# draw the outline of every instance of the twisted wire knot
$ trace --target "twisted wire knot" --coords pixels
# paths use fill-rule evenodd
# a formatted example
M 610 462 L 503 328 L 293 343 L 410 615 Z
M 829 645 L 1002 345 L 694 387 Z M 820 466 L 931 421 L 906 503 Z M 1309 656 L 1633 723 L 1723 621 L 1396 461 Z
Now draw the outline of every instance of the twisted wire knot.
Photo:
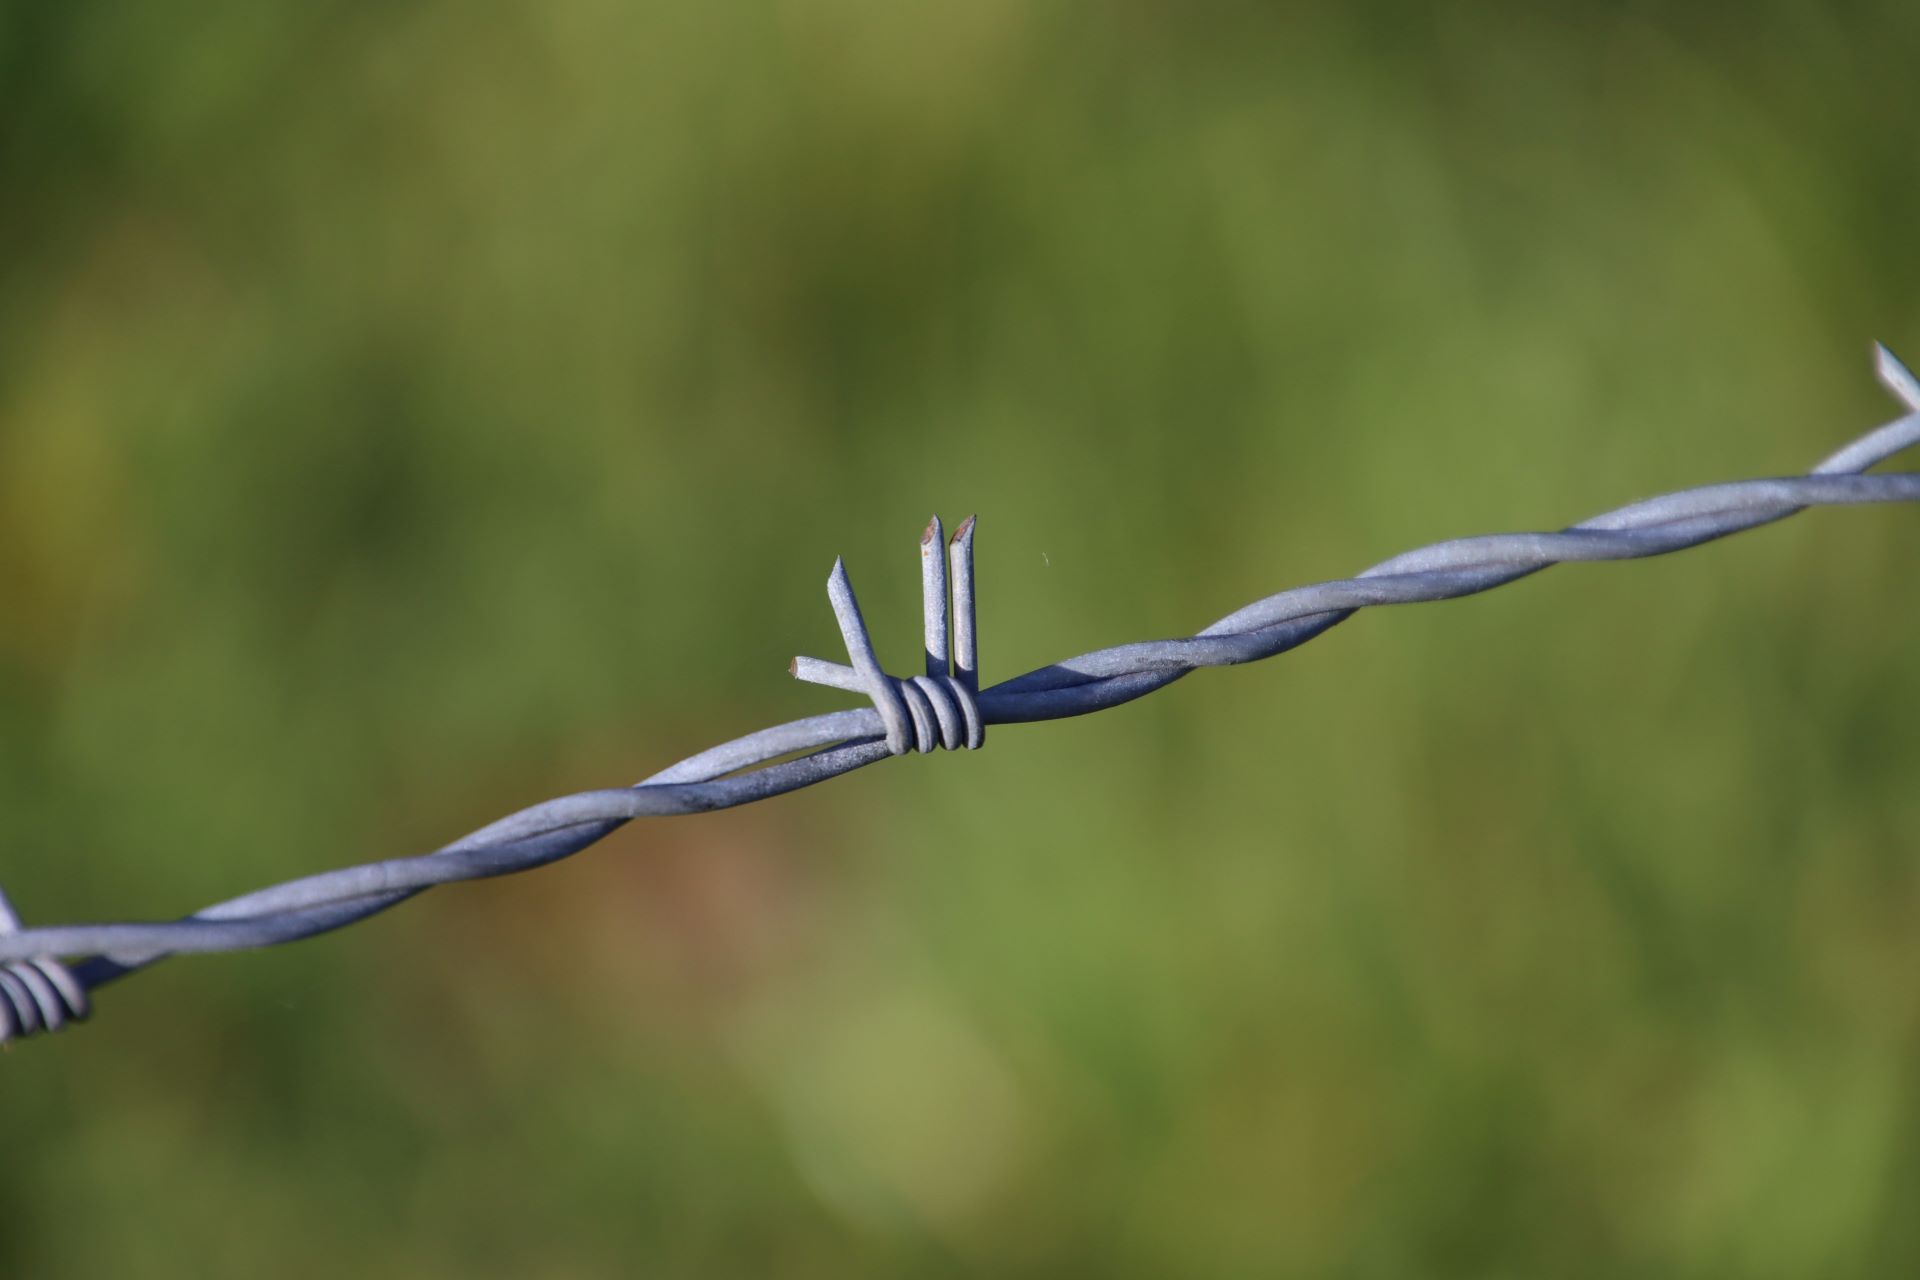
M 802 656 L 793 661 L 790 673 L 799 680 L 867 694 L 882 720 L 891 754 L 979 748 L 983 744 L 985 727 L 978 705 L 977 649 L 972 546 L 975 518 L 970 516 L 958 527 L 942 555 L 943 526 L 935 515 L 922 533 L 921 552 L 926 674 L 903 679 L 887 675 L 878 660 L 842 560 L 836 560 L 827 589 L 852 667 Z M 952 600 L 949 608 L 949 565 Z
M 59 1031 L 70 1022 L 84 1020 L 91 1010 L 86 988 L 59 959 L 51 957 L 36 957 L 0 965 L 0 1045 L 38 1033 Z M 22 925 L 4 891 L 0 891 L 0 934 L 16 932 Z

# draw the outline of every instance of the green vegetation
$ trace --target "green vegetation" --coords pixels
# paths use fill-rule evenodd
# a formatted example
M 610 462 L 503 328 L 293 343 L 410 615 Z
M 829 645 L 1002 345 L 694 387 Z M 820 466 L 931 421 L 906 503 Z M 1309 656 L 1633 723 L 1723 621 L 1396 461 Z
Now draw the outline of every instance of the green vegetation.
M 299 871 L 432 847 L 526 801 L 631 780 L 722 738 L 854 700 L 786 680 L 793 653 L 836 654 L 823 579 L 844 553 L 890 667 L 917 654 L 916 535 L 929 513 L 980 513 L 983 664 L 989 681 L 1101 644 L 1181 633 L 1260 595 L 1452 535 L 1553 525 L 1671 487 L 1797 469 L 1894 411 L 1869 378 L 1870 338 L 1920 357 L 1920 6 L 1323 5 L 958 3 L 452 4 L 5 5 L 0 37 L 0 877 L 30 921 L 167 916 Z M 1920 599 L 1913 509 L 1826 511 L 1660 562 L 1564 568 L 1475 601 L 1366 614 L 1299 652 L 1084 721 L 994 730 L 983 753 L 908 759 L 747 811 L 641 824 L 564 866 L 433 894 L 347 933 L 261 955 L 179 960 L 101 995 L 93 1024 L 0 1057 L 0 1276 L 112 1276 L 1897 1276 L 1920 1272 Z

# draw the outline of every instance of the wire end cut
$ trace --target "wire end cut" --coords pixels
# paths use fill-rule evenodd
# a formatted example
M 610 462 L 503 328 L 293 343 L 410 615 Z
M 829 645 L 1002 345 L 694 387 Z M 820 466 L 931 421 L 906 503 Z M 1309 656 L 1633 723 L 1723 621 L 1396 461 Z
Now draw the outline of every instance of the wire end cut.
M 1884 387 L 1910 411 L 1920 413 L 1920 381 L 1885 345 L 1875 342 L 1876 375 Z

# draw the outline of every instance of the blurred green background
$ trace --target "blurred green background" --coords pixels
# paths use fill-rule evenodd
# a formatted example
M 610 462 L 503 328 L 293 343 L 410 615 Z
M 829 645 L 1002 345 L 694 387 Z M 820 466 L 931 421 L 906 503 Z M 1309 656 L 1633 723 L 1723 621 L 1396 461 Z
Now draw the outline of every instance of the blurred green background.
M 984 668 L 991 681 L 1097 645 L 1183 633 L 1256 597 L 1455 534 L 1554 526 L 1676 486 L 1798 469 L 1894 412 L 1869 375 L 1870 338 L 1920 355 L 1919 8 L 1879 5 L 1042 5 L 807 0 L 779 4 L 4 5 L 0 31 L 0 874 L 30 922 L 163 917 L 299 872 L 432 847 L 526 802 L 634 779 L 726 737 L 858 700 L 787 680 L 793 653 L 838 656 L 824 575 L 845 554 L 889 666 L 917 660 L 916 536 L 929 512 L 979 513 Z M 1370 613 L 1280 661 L 1200 677 L 1103 717 L 994 731 L 984 753 L 908 759 L 744 811 L 639 824 L 566 865 L 435 893 L 348 932 L 268 953 L 179 960 L 101 994 L 93 1024 L 0 1057 L 0 1276 L 1892 1276 L 1920 1272 L 1920 670 L 1914 510 L 1825 511 L 1664 561 L 1561 569 L 1472 602 Z

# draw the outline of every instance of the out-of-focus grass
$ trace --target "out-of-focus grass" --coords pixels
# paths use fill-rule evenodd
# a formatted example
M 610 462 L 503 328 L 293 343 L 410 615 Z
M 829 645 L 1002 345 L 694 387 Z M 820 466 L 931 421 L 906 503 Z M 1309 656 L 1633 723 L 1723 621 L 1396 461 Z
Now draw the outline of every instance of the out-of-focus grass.
M 930 511 L 977 511 L 989 679 L 1099 644 L 1182 632 L 1258 595 L 1455 533 L 1551 526 L 1665 487 L 1798 468 L 1889 412 L 1867 378 L 1867 339 L 1920 347 L 1913 7 L 1762 5 L 1671 18 L 1646 7 L 889 4 L 7 7 L 0 29 L 0 876 L 33 919 L 163 916 L 295 872 L 434 845 L 523 801 L 631 779 L 725 736 L 845 702 L 784 679 L 792 652 L 833 652 L 823 574 L 845 552 L 893 665 L 915 653 L 911 538 Z M 582 859 L 519 879 L 442 891 L 346 934 L 263 955 L 176 961 L 102 997 L 94 1025 L 0 1060 L 0 1274 L 173 1275 L 1903 1275 L 1920 1266 L 1920 1193 L 1916 521 L 1909 510 L 1828 511 L 1663 562 L 1563 569 L 1480 601 L 1372 614 L 1272 665 L 1208 675 L 1101 718 L 994 732 L 986 753 L 903 761 L 752 810 L 634 827 Z

